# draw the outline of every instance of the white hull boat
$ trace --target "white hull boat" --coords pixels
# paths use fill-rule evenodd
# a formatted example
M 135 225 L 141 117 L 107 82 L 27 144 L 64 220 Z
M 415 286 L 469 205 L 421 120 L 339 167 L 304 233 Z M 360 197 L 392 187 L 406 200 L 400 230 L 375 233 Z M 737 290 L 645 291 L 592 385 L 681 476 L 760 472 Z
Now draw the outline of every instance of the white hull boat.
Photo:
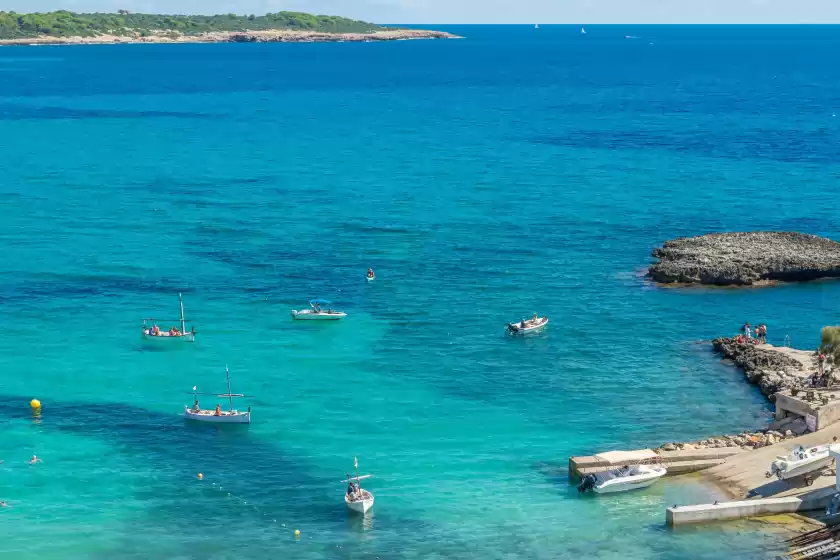
M 144 328 L 142 335 L 145 340 L 156 342 L 162 342 L 167 343 L 174 342 L 177 340 L 184 342 L 195 342 L 195 336 L 192 332 L 180 334 L 171 334 L 168 332 L 161 332 L 154 335 L 152 329 Z
M 346 317 L 346 313 L 333 311 L 334 312 L 320 311 L 316 311 L 309 309 L 305 310 L 293 310 L 291 313 L 293 318 L 297 320 L 323 321 L 338 320 Z
M 356 513 L 364 514 L 372 508 L 374 504 L 374 497 L 368 490 L 360 490 L 361 498 L 356 497 L 354 500 L 349 495 L 345 494 L 345 502 L 348 509 Z
M 229 423 L 250 424 L 250 411 L 242 412 L 235 410 L 223 411 L 217 416 L 213 410 L 202 410 L 195 412 L 185 405 L 184 415 L 185 419 L 189 420 L 213 423 Z
M 250 424 L 250 416 L 251 410 L 249 406 L 247 411 L 240 411 L 232 408 L 233 397 L 244 397 L 247 395 L 241 394 L 232 394 L 229 371 L 226 365 L 226 374 L 228 393 L 223 394 L 207 393 L 199 393 L 194 385 L 193 389 L 194 403 L 193 407 L 184 406 L 184 418 L 187 420 L 210 423 L 231 424 Z M 207 395 L 220 398 L 227 398 L 229 401 L 229 410 L 222 410 L 218 403 L 214 410 L 201 409 L 199 405 L 198 395 Z
M 538 331 L 542 329 L 547 325 L 549 321 L 547 317 L 537 317 L 539 318 L 508 324 L 508 330 L 514 334 L 525 334 Z
M 639 464 L 630 466 L 626 466 L 599 473 L 588 474 L 577 488 L 581 492 L 592 491 L 598 494 L 615 493 L 647 488 L 655 483 L 668 472 L 664 467 L 650 464 Z
M 196 332 L 194 328 L 190 331 L 186 331 L 186 324 L 183 305 L 182 294 L 179 293 L 180 311 L 180 319 L 177 320 L 180 324 L 180 331 L 173 327 L 170 331 L 160 330 L 155 319 L 144 319 L 142 329 L 142 338 L 146 341 L 167 343 L 184 342 L 194 342 Z M 147 322 L 151 322 L 151 326 L 147 326 Z
M 339 320 L 346 317 L 346 313 L 330 309 L 324 310 L 323 306 L 330 305 L 331 301 L 316 299 L 310 301 L 310 309 L 298 310 L 292 310 L 291 314 L 294 320 L 323 321 L 332 321 Z
M 808 448 L 800 446 L 791 451 L 787 456 L 777 456 L 777 459 L 772 463 L 769 471 L 765 474 L 768 478 L 774 475 L 780 480 L 788 480 L 798 476 L 813 472 L 818 471 L 830 465 L 833 459 L 830 454 L 830 445 L 821 445 Z
M 371 478 L 373 475 L 359 475 L 358 464 L 358 460 L 354 456 L 354 466 L 356 470 L 356 476 L 347 475 L 344 481 L 348 486 L 344 498 L 346 506 L 350 511 L 364 515 L 374 506 L 374 496 L 367 490 L 361 488 L 360 483 L 361 480 Z
M 367 281 L 372 281 L 376 279 L 375 275 L 371 275 L 373 276 L 366 276 Z

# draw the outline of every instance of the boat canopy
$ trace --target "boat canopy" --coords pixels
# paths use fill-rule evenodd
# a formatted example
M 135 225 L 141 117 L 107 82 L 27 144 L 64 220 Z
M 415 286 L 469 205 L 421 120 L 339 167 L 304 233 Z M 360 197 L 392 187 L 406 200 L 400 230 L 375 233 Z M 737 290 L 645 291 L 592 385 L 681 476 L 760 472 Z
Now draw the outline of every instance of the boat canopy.
M 322 299 L 314 299 L 310 301 L 311 306 L 312 305 L 327 305 L 332 303 L 331 301 Z

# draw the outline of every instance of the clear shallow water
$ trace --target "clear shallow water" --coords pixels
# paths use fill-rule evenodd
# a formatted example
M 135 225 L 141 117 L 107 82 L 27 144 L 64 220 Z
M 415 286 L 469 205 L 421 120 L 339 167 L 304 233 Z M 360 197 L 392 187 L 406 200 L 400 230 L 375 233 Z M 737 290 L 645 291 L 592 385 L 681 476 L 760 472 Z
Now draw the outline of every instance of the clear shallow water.
M 718 363 L 702 340 L 734 331 L 744 320 L 768 322 L 771 342 L 788 334 L 799 347 L 816 346 L 819 326 L 835 322 L 840 284 L 831 282 L 757 290 L 663 290 L 639 278 L 652 247 L 673 236 L 734 229 L 793 229 L 837 237 L 838 71 L 831 60 L 840 32 L 833 27 L 589 27 L 585 39 L 572 27 L 454 27 L 467 41 L 378 44 L 55 47 L 0 49 L 0 149 L 5 161 L 0 168 L 0 357 L 0 497 L 13 505 L 0 512 L 0 551 L 15 558 L 702 558 L 763 556 L 776 542 L 745 525 L 670 531 L 664 527 L 664 506 L 713 498 L 713 491 L 690 480 L 668 480 L 646 491 L 607 499 L 580 498 L 566 479 L 566 457 L 615 447 L 628 448 L 762 426 L 770 408 L 738 372 Z M 224 364 L 230 364 L 235 390 L 253 394 L 254 424 L 244 431 L 185 426 L 179 415 L 190 388 L 222 390 Z M 200 333 L 194 347 L 158 352 L 140 344 L 138 318 L 176 315 L 179 290 Z M 364 522 L 345 515 L 340 481 L 357 454 L 378 502 Z M 339 325 L 292 324 L 287 311 L 317 296 L 332 299 L 351 316 Z M 502 326 L 537 310 L 553 319 L 546 333 L 518 340 L 504 336 Z M 35 396 L 45 404 L 41 418 L 33 418 L 26 403 Z M 24 461 L 35 452 L 45 461 L 32 469 Z M 378 272 L 375 283 L 363 281 L 368 265 Z

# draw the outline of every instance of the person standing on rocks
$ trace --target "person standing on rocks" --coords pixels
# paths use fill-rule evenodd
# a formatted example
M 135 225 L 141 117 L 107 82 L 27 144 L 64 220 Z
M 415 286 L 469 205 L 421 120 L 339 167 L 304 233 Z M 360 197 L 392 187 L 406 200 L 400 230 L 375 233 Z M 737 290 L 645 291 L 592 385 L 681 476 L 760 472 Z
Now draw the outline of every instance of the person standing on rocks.
M 751 333 L 751 327 L 749 323 L 745 323 L 744 327 L 744 331 L 746 339 L 749 340 L 752 338 Z
M 822 376 L 824 372 L 825 355 L 821 352 L 818 357 L 818 366 L 820 375 Z

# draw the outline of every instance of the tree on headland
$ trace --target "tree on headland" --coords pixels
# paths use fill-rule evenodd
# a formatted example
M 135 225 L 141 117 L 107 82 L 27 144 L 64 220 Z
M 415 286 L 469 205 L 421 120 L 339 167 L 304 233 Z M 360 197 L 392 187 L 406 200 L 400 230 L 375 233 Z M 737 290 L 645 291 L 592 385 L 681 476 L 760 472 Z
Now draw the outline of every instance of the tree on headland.
M 131 13 L 127 10 L 120 10 L 116 13 L 77 13 L 61 10 L 56 12 L 23 14 L 0 11 L 0 39 L 17 39 L 44 36 L 73 37 L 87 37 L 105 34 L 121 36 L 154 32 L 171 32 L 193 35 L 215 31 L 230 32 L 289 29 L 333 33 L 367 33 L 384 30 L 383 28 L 371 23 L 335 16 L 315 15 L 298 12 L 285 12 L 269 13 L 263 16 L 239 16 L 231 14 L 209 16 L 195 15 L 168 15 Z

